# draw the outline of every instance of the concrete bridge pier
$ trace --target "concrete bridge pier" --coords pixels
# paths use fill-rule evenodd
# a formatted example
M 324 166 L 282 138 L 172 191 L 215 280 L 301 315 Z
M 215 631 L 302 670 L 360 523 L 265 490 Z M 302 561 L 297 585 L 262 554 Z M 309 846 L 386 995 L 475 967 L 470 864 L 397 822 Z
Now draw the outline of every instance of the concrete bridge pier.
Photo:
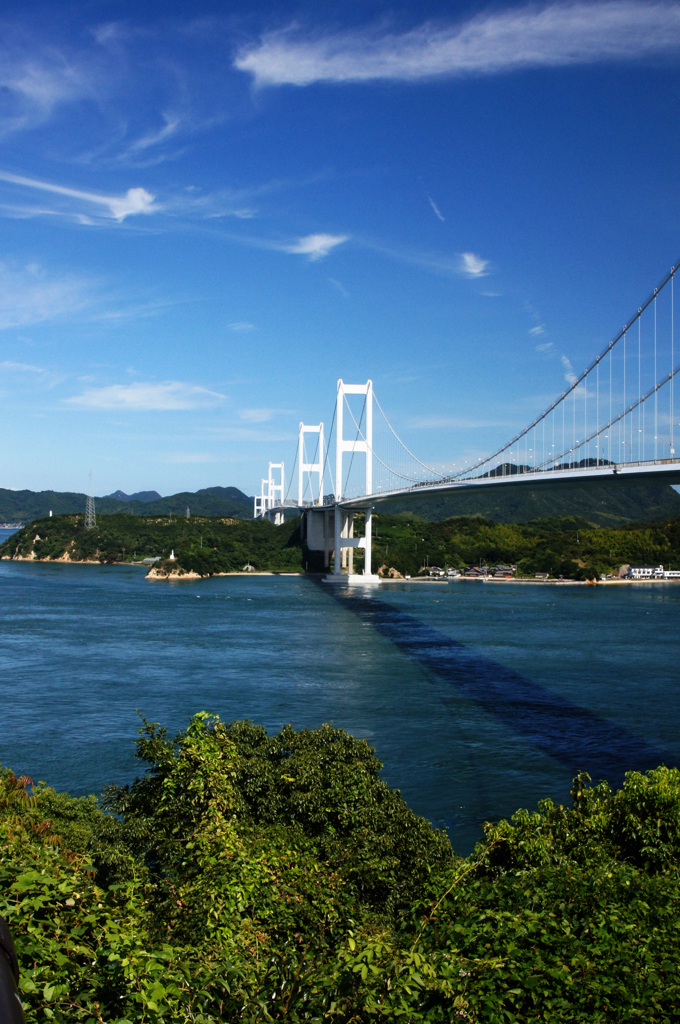
M 346 581 L 353 583 L 376 582 L 379 578 L 371 572 L 372 512 L 370 508 L 366 510 L 366 532 L 364 537 L 354 537 L 354 511 L 336 505 L 307 508 L 303 512 L 302 539 L 310 551 L 324 551 L 324 566 L 330 569 L 330 558 L 333 553 L 334 561 L 333 573 L 326 577 L 333 582 Z M 364 549 L 365 563 L 363 573 L 358 574 L 354 573 L 354 548 Z
M 333 579 L 337 581 L 343 577 L 343 570 L 347 570 L 346 576 L 349 582 L 362 582 L 375 581 L 379 578 L 371 573 L 372 537 L 372 509 L 366 509 L 366 518 L 365 537 L 354 537 L 354 514 L 352 510 L 348 510 L 336 505 L 335 509 L 334 530 L 334 566 Z M 364 550 L 364 568 L 362 574 L 354 574 L 353 552 L 356 547 Z

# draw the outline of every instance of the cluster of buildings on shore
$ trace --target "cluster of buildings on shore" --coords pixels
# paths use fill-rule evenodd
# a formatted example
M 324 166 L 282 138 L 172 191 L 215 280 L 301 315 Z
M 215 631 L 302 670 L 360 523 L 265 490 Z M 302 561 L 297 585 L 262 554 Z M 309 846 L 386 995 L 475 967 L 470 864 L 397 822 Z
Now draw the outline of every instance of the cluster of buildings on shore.
M 499 564 L 495 566 L 482 565 L 468 567 L 464 572 L 451 568 L 444 569 L 437 566 L 424 567 L 420 572 L 434 577 L 445 578 L 477 578 L 481 577 L 498 579 L 515 577 L 517 572 L 517 565 Z M 603 575 L 602 579 L 615 578 L 634 580 L 643 580 L 680 579 L 680 569 L 672 570 L 671 568 L 665 569 L 663 565 L 622 565 L 616 577 Z M 550 573 L 534 573 L 534 579 L 550 579 Z
M 517 569 L 517 565 L 506 565 L 500 564 L 494 567 L 488 566 L 473 566 L 468 568 L 461 573 L 459 570 L 451 568 L 443 569 L 437 566 L 429 566 L 421 569 L 421 573 L 429 573 L 430 576 L 453 578 L 458 578 L 462 576 L 469 578 L 485 577 L 504 578 L 512 578 L 516 573 Z
M 664 579 L 680 578 L 680 570 L 664 569 L 664 565 L 630 565 L 621 567 L 626 570 L 623 578 L 643 580 Z

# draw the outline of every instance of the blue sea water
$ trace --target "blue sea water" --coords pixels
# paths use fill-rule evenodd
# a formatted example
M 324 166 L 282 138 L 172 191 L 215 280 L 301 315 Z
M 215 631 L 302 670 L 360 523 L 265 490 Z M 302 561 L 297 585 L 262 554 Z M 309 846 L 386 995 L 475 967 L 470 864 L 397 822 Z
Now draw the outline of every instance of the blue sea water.
M 456 850 L 466 854 L 480 835 L 482 821 L 497 819 L 547 796 L 565 802 L 574 772 L 580 768 L 618 783 L 625 770 L 680 763 L 680 627 L 680 585 L 670 583 L 609 587 L 487 585 L 472 581 L 341 590 L 300 577 L 225 577 L 182 583 L 148 581 L 139 567 L 0 563 L 0 763 L 77 794 L 99 793 L 108 782 L 129 782 L 140 770 L 133 744 L 140 714 L 175 731 L 186 726 L 190 715 L 205 708 L 226 720 L 249 717 L 273 731 L 288 721 L 299 729 L 331 721 L 374 745 L 389 783 L 399 787 L 413 809 L 448 830 Z

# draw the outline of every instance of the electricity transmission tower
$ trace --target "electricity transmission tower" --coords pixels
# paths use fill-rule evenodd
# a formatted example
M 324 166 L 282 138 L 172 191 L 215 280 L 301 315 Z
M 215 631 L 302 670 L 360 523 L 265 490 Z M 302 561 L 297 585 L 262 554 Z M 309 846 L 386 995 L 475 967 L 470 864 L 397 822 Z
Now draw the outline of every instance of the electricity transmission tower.
M 89 478 L 89 488 L 88 495 L 86 499 L 85 522 L 85 529 L 88 530 L 96 528 L 96 523 L 95 504 L 93 492 L 92 472 L 90 469 Z

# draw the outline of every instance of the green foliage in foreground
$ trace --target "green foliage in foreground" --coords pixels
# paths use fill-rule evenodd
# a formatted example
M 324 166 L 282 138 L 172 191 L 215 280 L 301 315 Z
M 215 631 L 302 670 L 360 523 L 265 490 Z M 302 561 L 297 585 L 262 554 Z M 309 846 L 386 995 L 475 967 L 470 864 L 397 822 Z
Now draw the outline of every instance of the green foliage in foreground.
M 218 1022 L 222 1021 L 449 1022 L 675 1022 L 680 1001 L 680 771 L 661 767 L 645 775 L 630 772 L 621 791 L 577 777 L 569 809 L 545 800 L 534 814 L 520 810 L 512 820 L 486 826 L 485 837 L 467 861 L 455 857 L 444 835 L 416 816 L 379 778 L 380 765 L 369 745 L 329 726 L 299 733 L 287 726 L 274 738 L 250 722 L 223 723 L 201 712 L 173 742 L 155 725 L 144 726 L 137 753 L 150 767 L 129 787 L 107 791 L 104 812 L 94 799 L 75 799 L 39 785 L 28 799 L 25 782 L 5 770 L 0 780 L 0 909 L 15 934 L 22 970 L 22 994 L 29 1022 Z

